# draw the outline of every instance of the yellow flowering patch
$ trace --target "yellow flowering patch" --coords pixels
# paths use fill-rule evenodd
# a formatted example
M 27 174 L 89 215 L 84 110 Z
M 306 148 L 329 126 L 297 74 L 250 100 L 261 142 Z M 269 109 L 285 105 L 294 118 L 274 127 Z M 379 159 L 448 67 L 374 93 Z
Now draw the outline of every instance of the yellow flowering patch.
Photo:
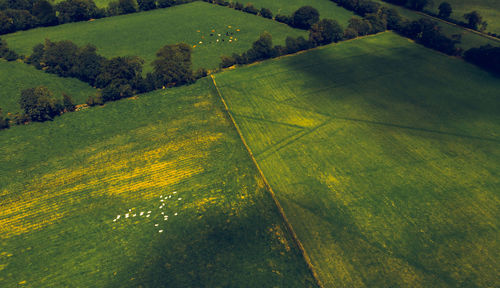
M 157 127 L 145 127 L 132 131 L 145 141 L 157 143 L 152 150 L 148 145 L 149 150 L 139 149 L 137 144 L 130 142 L 126 144 L 120 144 L 127 140 L 120 136 L 95 146 L 74 153 L 86 160 L 77 166 L 61 169 L 54 173 L 46 174 L 28 185 L 23 195 L 4 205 L 0 211 L 0 238 L 6 238 L 42 228 L 55 222 L 71 212 L 71 204 L 77 202 L 80 195 L 89 194 L 94 197 L 108 195 L 139 199 L 150 199 L 157 196 L 159 192 L 174 184 L 204 172 L 204 165 L 208 156 L 209 147 L 224 136 L 220 133 L 209 133 L 202 131 L 193 132 L 187 135 L 173 137 L 179 128 L 162 129 L 162 124 Z M 199 107 L 210 103 L 200 102 Z M 176 124 L 184 125 L 183 120 Z

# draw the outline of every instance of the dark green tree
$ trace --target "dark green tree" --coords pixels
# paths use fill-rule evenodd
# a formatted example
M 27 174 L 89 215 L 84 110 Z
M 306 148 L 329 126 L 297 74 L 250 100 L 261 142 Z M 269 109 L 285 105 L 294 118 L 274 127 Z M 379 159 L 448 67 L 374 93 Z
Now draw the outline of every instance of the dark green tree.
M 357 17 L 353 17 L 347 22 L 349 23 L 348 28 L 352 29 L 352 30 L 356 31 L 357 35 L 362 36 L 367 35 L 372 29 L 370 22 L 364 19 L 361 19 Z
M 314 24 L 319 21 L 319 14 L 318 10 L 310 6 L 304 6 L 302 7 L 301 7 L 293 13 L 292 18 L 292 25 L 297 28 L 304 29 L 308 30 Z
M 142 11 L 147 11 L 152 10 L 156 8 L 156 1 L 154 0 L 139 0 L 137 1 L 139 9 Z
M 71 71 L 75 63 L 75 58 L 77 55 L 78 49 L 77 45 L 72 42 L 68 40 L 65 40 L 57 42 L 52 42 L 46 38 L 43 51 L 43 55 L 40 62 L 43 67 L 47 72 L 57 74 L 63 77 L 71 77 Z
M 371 29 L 369 33 L 376 33 L 385 31 L 387 28 L 387 20 L 383 16 L 376 14 L 367 14 L 365 17 L 365 21 L 367 21 L 370 23 Z
M 56 5 L 56 11 L 59 11 L 58 18 L 61 23 L 71 22 L 84 21 L 97 17 L 98 13 L 98 9 L 96 5 L 93 0 L 64 0 Z
M 156 80 L 156 88 L 160 88 L 163 86 L 177 86 L 193 82 L 193 75 L 191 59 L 191 54 L 192 50 L 190 46 L 184 43 L 177 43 L 179 44 L 167 45 L 158 50 L 156 54 L 157 58 L 153 63 L 154 71 L 153 73 Z
M 448 19 L 452 13 L 452 5 L 447 2 L 443 2 L 439 5 L 438 10 L 439 10 L 438 17 L 445 19 Z
M 39 87 L 26 89 L 21 92 L 21 96 L 19 100 L 20 106 L 27 118 L 33 121 L 44 122 L 42 121 L 51 120 L 60 113 L 58 105 L 51 92 L 47 87 L 43 86 L 37 86 Z
M 63 92 L 62 106 L 64 111 L 69 112 L 71 112 L 75 110 L 75 106 L 72 97 L 68 95 L 64 93 Z
M 98 88 L 104 88 L 112 84 L 115 86 L 129 84 L 134 90 L 137 88 L 137 84 L 142 77 L 142 66 L 144 61 L 138 57 L 126 56 L 128 57 L 115 57 L 111 59 L 103 61 L 99 75 L 96 77 L 95 86 Z
M 342 40 L 343 36 L 343 29 L 340 25 L 336 20 L 327 19 L 323 19 L 318 22 L 312 25 L 309 36 L 309 41 L 315 45 L 324 45 Z
M 273 17 L 273 14 L 271 10 L 266 8 L 262 8 L 260 11 L 260 15 L 265 18 L 270 19 L 274 18 Z
M 472 29 L 477 30 L 479 26 L 479 25 L 483 23 L 482 16 L 476 11 L 472 11 L 472 12 L 464 14 L 464 16 L 463 16 L 467 21 L 467 26 Z
M 38 20 L 40 25 L 45 26 L 56 25 L 58 21 L 57 16 L 56 18 L 56 13 L 52 5 L 46 0 L 37 0 L 33 5 L 32 11 L 32 15 L 36 17 Z
M 249 62 L 253 62 L 255 61 L 267 59 L 272 57 L 274 50 L 273 51 L 272 36 L 267 32 L 263 32 L 260 36 L 258 40 L 257 40 L 252 44 L 252 48 L 247 51 L 247 54 Z
M 80 48 L 79 48 L 73 60 L 73 65 L 70 71 L 71 77 L 75 77 L 94 86 L 95 81 L 101 70 L 102 65 L 106 59 L 103 57 L 97 54 L 95 46 L 89 44 Z

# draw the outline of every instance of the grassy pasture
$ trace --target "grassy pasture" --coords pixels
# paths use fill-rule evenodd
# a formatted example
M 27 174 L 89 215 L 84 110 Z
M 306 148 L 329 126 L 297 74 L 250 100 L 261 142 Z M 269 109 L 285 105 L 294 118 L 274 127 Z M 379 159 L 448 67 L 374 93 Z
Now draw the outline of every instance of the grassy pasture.
M 81 46 L 90 43 L 96 46 L 99 53 L 107 57 L 131 55 L 142 57 L 146 61 L 145 70 L 150 70 L 150 64 L 155 58 L 155 54 L 157 50 L 167 44 L 173 44 L 181 42 L 196 46 L 193 51 L 193 64 L 195 68 L 204 67 L 208 69 L 217 68 L 220 62 L 220 56 L 246 51 L 262 32 L 267 31 L 273 35 L 275 44 L 283 44 L 287 36 L 307 36 L 307 32 L 292 28 L 286 25 L 257 16 L 224 7 L 203 2 L 196 2 L 188 4 L 150 11 L 100 19 L 90 22 L 83 22 L 66 24 L 53 27 L 33 29 L 2 36 L 7 42 L 10 48 L 21 54 L 27 55 L 31 54 L 32 47 L 48 38 L 53 41 L 69 39 Z M 227 37 L 226 33 L 234 33 Z
M 63 78 L 36 69 L 32 66 L 18 62 L 8 62 L 0 59 L 0 82 L 2 85 L 0 91 L 0 107 L 5 112 L 21 112 L 18 102 L 19 97 L 22 90 L 35 87 L 41 85 L 47 86 L 53 92 L 55 97 L 62 98 L 62 93 L 66 93 L 72 97 L 75 103 L 84 103 L 88 96 L 95 94 L 95 89 L 83 82 L 73 78 Z
M 500 41 L 495 40 L 487 38 L 469 31 L 464 30 L 463 28 L 438 21 L 443 33 L 449 37 L 453 35 L 457 34 L 461 35 L 461 43 L 456 46 L 460 47 L 466 50 L 475 47 L 477 47 L 489 44 L 495 46 L 500 46 Z M 389 3 L 378 0 L 372 0 L 384 6 L 396 9 L 402 16 L 410 20 L 417 20 L 421 18 L 431 18 L 425 15 L 419 14 L 414 11 L 397 5 L 393 5 Z
M 95 3 L 97 7 L 102 8 L 107 8 L 110 2 L 116 1 L 114 0 L 94 0 Z M 64 0 L 51 0 L 49 1 L 53 4 L 56 4 L 63 1 Z
M 211 83 L 206 79 L 186 87 L 163 90 L 73 113 L 64 114 L 53 121 L 13 127 L 0 133 L 0 257 L 0 287 L 8 287 L 101 287 L 314 287 L 314 283 L 302 258 L 288 236 L 274 205 L 232 126 L 225 117 Z
M 356 15 L 354 13 L 336 5 L 335 3 L 329 0 L 277 0 L 273 1 L 259 0 L 245 0 L 237 2 L 246 4 L 247 3 L 252 3 L 255 7 L 259 8 L 267 8 L 271 10 L 275 16 L 277 14 L 291 15 L 299 8 L 303 6 L 311 6 L 317 9 L 320 13 L 320 18 L 328 18 L 337 20 L 344 28 L 348 25 L 348 20 Z
M 265 175 L 268 179 L 326 287 L 493 287 L 497 285 L 500 265 L 500 93 L 500 80 L 472 65 L 425 48 L 391 33 L 383 33 L 378 35 L 325 47 L 294 56 L 277 59 L 217 74 L 215 80 Z
M 488 23 L 488 26 L 486 30 L 495 33 L 500 34 L 500 3 L 496 0 L 448 0 L 447 2 L 451 4 L 453 11 L 451 17 L 455 19 L 465 21 L 463 15 L 472 11 L 478 11 Z M 429 8 L 434 12 L 437 13 L 439 12 L 438 7 L 441 2 L 435 2 L 433 6 Z

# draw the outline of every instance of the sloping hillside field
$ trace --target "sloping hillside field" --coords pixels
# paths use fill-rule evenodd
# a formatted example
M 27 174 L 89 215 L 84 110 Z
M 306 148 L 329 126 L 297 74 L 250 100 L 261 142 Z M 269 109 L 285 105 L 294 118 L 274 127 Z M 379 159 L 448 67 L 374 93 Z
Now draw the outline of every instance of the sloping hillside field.
M 54 93 L 54 97 L 58 98 L 62 98 L 62 93 L 66 93 L 67 95 L 71 96 L 75 103 L 79 104 L 84 103 L 89 96 L 95 94 L 96 90 L 89 85 L 83 82 L 73 78 L 61 78 L 56 75 L 43 72 L 27 64 L 16 62 L 8 62 L 4 60 L 0 60 L 0 83 L 2 83 L 0 91 L 0 108 L 5 112 L 21 112 L 18 101 L 22 90 L 42 85 L 46 86 Z
M 0 260 L 0 287 L 190 287 L 314 287 L 314 282 L 304 260 L 287 234 L 278 212 L 232 126 L 221 109 L 221 104 L 211 82 L 207 79 L 190 86 L 160 91 L 57 117 L 54 121 L 13 127 L 0 133 Z
M 392 33 L 383 34 L 326 47 L 298 55 L 269 61 L 216 75 L 215 81 L 264 173 L 268 179 L 326 287 L 493 287 L 498 285 L 500 250 L 500 80 L 460 60 L 448 57 L 417 45 Z
M 220 62 L 220 56 L 235 53 L 240 53 L 249 49 L 263 31 L 267 31 L 274 36 L 274 44 L 284 44 L 287 36 L 303 36 L 307 38 L 307 32 L 293 28 L 278 22 L 228 8 L 199 1 L 188 4 L 150 11 L 100 19 L 94 21 L 73 23 L 52 27 L 32 29 L 2 36 L 7 42 L 10 48 L 21 54 L 30 55 L 33 47 L 47 39 L 54 41 L 65 40 L 70 40 L 79 45 L 94 44 L 98 49 L 98 53 L 106 57 L 123 56 L 139 56 L 145 60 L 145 70 L 150 70 L 150 63 L 155 59 L 157 50 L 165 45 L 183 42 L 193 46 L 193 64 L 195 68 L 203 67 L 209 69 L 217 68 Z

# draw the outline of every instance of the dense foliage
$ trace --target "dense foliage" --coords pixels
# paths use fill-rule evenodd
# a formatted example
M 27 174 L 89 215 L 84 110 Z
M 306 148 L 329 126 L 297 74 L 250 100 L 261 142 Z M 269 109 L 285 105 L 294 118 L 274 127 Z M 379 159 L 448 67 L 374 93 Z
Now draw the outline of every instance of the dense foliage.
M 500 47 L 494 47 L 490 45 L 485 45 L 487 46 L 482 46 L 478 48 L 474 48 L 467 50 L 464 54 L 464 59 L 472 63 L 492 72 L 500 76 Z
M 64 108 L 63 104 L 59 102 L 54 98 L 52 93 L 47 87 L 43 86 L 39 86 L 34 88 L 26 89 L 21 92 L 21 96 L 19 100 L 19 104 L 28 120 L 40 122 L 51 120 L 56 116 L 63 112 Z

